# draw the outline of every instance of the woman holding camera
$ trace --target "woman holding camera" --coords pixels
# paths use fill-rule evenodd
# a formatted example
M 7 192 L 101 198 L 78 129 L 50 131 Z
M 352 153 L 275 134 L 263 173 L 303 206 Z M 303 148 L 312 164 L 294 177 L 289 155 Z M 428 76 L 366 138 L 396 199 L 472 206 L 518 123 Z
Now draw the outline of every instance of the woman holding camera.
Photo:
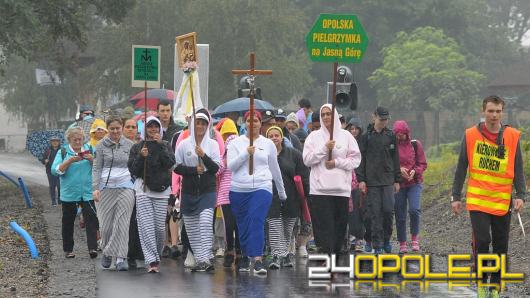
M 87 144 L 83 144 L 84 140 L 84 135 L 83 130 L 79 127 L 71 127 L 65 133 L 68 144 L 64 145 L 57 154 L 52 166 L 52 174 L 60 177 L 60 189 L 62 205 L 62 227 L 63 249 L 66 258 L 74 258 L 75 254 L 73 253 L 74 241 L 73 235 L 74 224 L 78 209 L 78 205 L 81 205 L 85 224 L 89 254 L 91 258 L 97 258 L 97 244 L 96 235 L 98 227 L 97 215 L 94 203 L 92 197 L 92 173 L 93 151 L 92 147 Z

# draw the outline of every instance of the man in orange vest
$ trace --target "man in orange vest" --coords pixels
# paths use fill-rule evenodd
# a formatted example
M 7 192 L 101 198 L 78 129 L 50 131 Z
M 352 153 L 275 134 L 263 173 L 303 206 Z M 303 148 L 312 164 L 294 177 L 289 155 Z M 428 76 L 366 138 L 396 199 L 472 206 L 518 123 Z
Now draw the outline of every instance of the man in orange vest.
M 469 176 L 466 198 L 466 207 L 470 214 L 473 236 L 473 255 L 490 253 L 490 245 L 492 241 L 493 253 L 498 254 L 506 254 L 508 250 L 509 229 L 511 216 L 510 207 L 517 213 L 522 209 L 526 190 L 522 154 L 520 146 L 520 131 L 502 124 L 501 121 L 505 104 L 503 99 L 494 95 L 486 97 L 483 101 L 483 116 L 486 122 L 481 122 L 477 125 L 466 130 L 462 143 L 454 180 L 453 184 L 451 201 L 452 209 L 455 214 L 460 214 L 462 210 L 461 193 L 468 168 Z M 492 274 L 490 283 L 496 285 L 500 284 L 500 274 Z M 512 188 L 515 188 L 516 199 L 512 202 Z M 487 283 L 487 275 L 482 281 Z M 491 288 L 492 293 L 498 289 Z

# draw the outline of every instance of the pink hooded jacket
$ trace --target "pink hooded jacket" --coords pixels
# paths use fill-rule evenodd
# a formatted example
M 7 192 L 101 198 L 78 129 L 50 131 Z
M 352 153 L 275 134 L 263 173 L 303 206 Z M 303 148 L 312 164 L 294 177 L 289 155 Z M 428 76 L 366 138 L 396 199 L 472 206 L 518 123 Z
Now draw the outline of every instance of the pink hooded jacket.
M 330 133 L 323 123 L 322 117 L 320 118 L 321 128 L 318 130 L 310 133 L 305 142 L 303 153 L 303 160 L 305 165 L 311 168 L 310 177 L 310 195 L 320 195 L 350 197 L 352 184 L 352 171 L 359 166 L 361 159 L 361 155 L 355 138 L 348 132 L 342 129 L 337 111 L 335 109 L 334 128 L 333 138 L 336 142 L 335 147 L 332 152 L 332 157 L 335 161 L 335 168 L 331 169 L 326 169 L 325 162 L 328 157 L 328 150 L 325 144 L 330 140 Z M 319 114 L 325 106 L 331 110 L 331 104 L 326 104 L 321 107 Z
M 417 148 L 416 153 L 411 142 L 411 134 L 410 129 L 406 121 L 402 120 L 399 120 L 394 123 L 393 131 L 395 134 L 402 133 L 406 135 L 406 140 L 402 141 L 398 141 L 398 148 L 400 160 L 400 167 L 406 168 L 409 172 L 414 169 L 415 173 L 414 179 L 409 181 L 403 177 L 400 187 L 408 187 L 417 183 L 423 183 L 423 172 L 427 169 L 427 164 L 423 147 L 420 141 L 416 140 Z

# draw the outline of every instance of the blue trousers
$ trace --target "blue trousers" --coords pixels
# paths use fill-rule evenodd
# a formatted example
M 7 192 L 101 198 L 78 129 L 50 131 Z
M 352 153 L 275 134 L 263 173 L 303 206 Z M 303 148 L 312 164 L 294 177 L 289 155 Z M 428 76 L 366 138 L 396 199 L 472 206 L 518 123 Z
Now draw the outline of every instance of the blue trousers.
M 411 235 L 419 235 L 420 216 L 421 212 L 420 207 L 422 188 L 422 184 L 416 184 L 401 189 L 395 196 L 395 212 L 397 236 L 398 242 L 405 242 L 407 238 L 406 228 L 407 224 L 407 204 L 408 206 L 408 211 L 410 218 L 410 231 Z
M 263 251 L 265 240 L 264 227 L 265 223 L 265 219 L 269 211 L 272 200 L 272 193 L 265 190 L 259 190 L 251 192 L 229 192 L 230 205 L 238 227 L 241 251 L 244 256 L 253 257 L 258 257 L 263 255 Z

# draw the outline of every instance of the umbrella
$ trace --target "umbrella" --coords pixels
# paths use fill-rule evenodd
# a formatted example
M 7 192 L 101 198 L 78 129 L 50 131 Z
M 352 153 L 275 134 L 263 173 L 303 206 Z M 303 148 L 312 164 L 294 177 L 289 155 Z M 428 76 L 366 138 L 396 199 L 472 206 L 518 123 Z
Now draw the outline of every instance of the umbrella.
M 232 112 L 236 112 L 243 113 L 249 110 L 249 98 L 243 97 L 244 98 L 239 98 L 231 100 L 225 103 L 220 105 L 213 111 L 212 116 L 217 118 L 218 117 L 224 117 L 226 113 Z M 274 106 L 268 102 L 263 100 L 255 99 L 254 102 L 255 110 L 263 111 L 266 110 L 275 110 Z
M 64 137 L 64 131 L 57 129 L 53 130 L 37 131 L 32 132 L 27 135 L 26 144 L 26 149 L 34 156 L 39 159 L 42 159 L 43 155 L 46 150 L 50 145 L 49 141 L 51 137 L 59 137 L 61 140 L 61 144 L 65 144 Z
M 157 110 L 157 104 L 162 100 L 168 101 L 173 105 L 174 98 L 174 94 L 173 90 L 163 89 L 147 89 L 147 106 L 148 110 Z M 128 100 L 133 104 L 135 109 L 143 109 L 144 105 L 144 90 L 134 95 Z

